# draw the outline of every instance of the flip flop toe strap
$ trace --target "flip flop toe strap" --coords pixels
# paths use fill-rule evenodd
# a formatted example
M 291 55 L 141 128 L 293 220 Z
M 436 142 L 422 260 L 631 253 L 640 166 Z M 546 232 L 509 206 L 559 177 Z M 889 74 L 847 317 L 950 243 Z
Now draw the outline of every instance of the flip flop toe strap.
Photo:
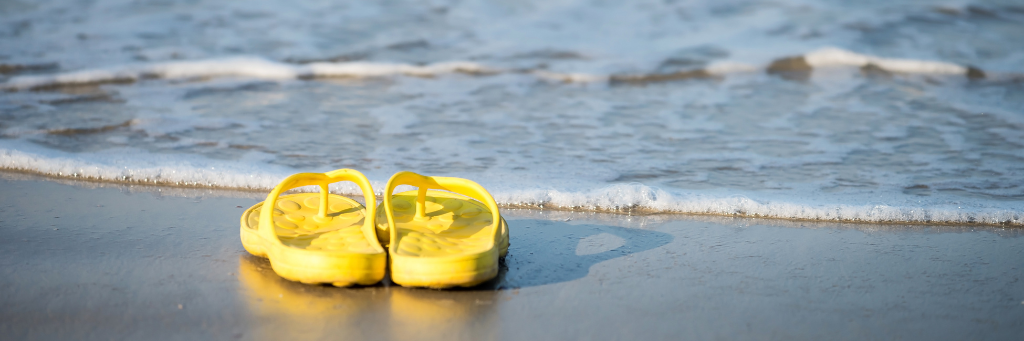
M 464 195 L 482 202 L 491 212 L 492 218 L 491 223 L 494 233 L 493 240 L 497 240 L 500 234 L 498 226 L 501 222 L 500 216 L 496 202 L 486 189 L 475 182 L 466 179 L 450 177 L 437 177 L 425 176 L 411 172 L 405 171 L 394 174 L 388 182 L 384 197 L 384 206 L 390 230 L 390 236 L 392 241 L 397 239 L 394 217 L 391 203 L 395 188 L 401 185 L 409 185 L 419 187 L 416 202 L 416 217 L 423 217 L 425 213 L 426 192 L 430 189 L 439 189 Z
M 324 173 L 298 173 L 287 177 L 278 184 L 269 194 L 260 213 L 259 227 L 258 231 L 262 237 L 280 243 L 274 228 L 274 222 L 272 214 L 281 193 L 299 187 L 315 185 L 320 187 L 320 203 L 318 211 L 318 217 L 326 217 L 328 205 L 328 185 L 335 182 L 348 181 L 356 183 L 360 188 L 364 196 L 366 211 L 364 215 L 364 224 L 363 231 L 374 231 L 375 219 L 376 199 L 369 181 L 361 172 L 350 169 L 340 169 Z

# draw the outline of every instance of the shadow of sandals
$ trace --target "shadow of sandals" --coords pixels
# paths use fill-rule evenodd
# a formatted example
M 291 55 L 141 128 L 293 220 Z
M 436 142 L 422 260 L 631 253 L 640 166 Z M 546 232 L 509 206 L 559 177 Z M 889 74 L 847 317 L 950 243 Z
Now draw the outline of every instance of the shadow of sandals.
M 587 276 L 592 266 L 604 261 L 660 247 L 673 241 L 673 236 L 666 233 L 635 228 L 626 228 L 606 225 L 574 224 L 559 221 L 539 220 L 510 220 L 510 249 L 496 279 L 467 290 L 503 290 L 551 284 L 571 281 Z
M 240 298 L 248 309 L 243 335 L 253 339 L 313 338 L 338 337 L 361 339 L 500 339 L 501 322 L 498 310 L 503 290 L 565 282 L 585 277 L 591 266 L 604 261 L 656 248 L 669 243 L 673 237 L 669 234 L 632 228 L 584 224 L 576 225 L 558 221 L 536 220 L 510 220 L 511 247 L 496 279 L 472 288 L 449 290 L 432 290 L 400 287 L 392 284 L 387 278 L 380 284 L 366 287 L 341 288 L 303 284 L 282 279 L 274 273 L 267 260 L 246 254 L 240 256 L 239 263 Z

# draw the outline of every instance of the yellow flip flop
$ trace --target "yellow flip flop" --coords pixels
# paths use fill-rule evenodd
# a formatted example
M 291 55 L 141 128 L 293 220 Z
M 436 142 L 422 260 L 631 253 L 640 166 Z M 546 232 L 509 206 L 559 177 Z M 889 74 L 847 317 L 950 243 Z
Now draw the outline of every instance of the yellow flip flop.
M 399 172 L 389 180 L 384 197 L 384 210 L 378 210 L 378 237 L 388 245 L 391 280 L 402 286 L 445 288 L 458 286 L 470 287 L 494 278 L 498 274 L 499 258 L 505 256 L 509 245 L 507 224 L 500 215 L 494 198 L 480 185 L 472 181 L 460 178 L 423 176 L 412 172 Z M 419 186 L 418 190 L 392 194 L 398 185 Z
M 367 285 L 376 283 L 383 279 L 386 268 L 386 253 L 376 238 L 375 223 L 376 198 L 368 180 L 362 173 L 349 169 L 341 169 L 325 173 L 298 173 L 285 178 L 268 196 L 266 200 L 247 209 L 241 217 L 241 240 L 245 249 L 253 255 L 269 258 L 273 270 L 283 278 L 310 284 L 327 283 L 342 287 L 356 284 Z M 341 181 L 353 181 L 362 189 L 366 203 L 365 207 L 352 199 L 328 193 L 328 184 Z M 279 196 L 283 192 L 296 187 L 318 185 L 321 193 L 302 193 Z

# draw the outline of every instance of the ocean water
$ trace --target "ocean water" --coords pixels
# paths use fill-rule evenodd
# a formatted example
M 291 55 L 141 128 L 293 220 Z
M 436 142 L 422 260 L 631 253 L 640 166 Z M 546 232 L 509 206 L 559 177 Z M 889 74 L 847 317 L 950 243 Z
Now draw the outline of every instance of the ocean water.
M 424 174 L 465 177 L 483 184 L 501 204 L 593 211 L 672 212 L 824 220 L 1024 225 L 1024 5 L 1014 1 L 451 1 L 286 3 L 266 1 L 195 1 L 4 1 L 0 11 L 0 168 L 66 177 L 177 186 L 269 189 L 289 173 L 351 168 L 365 172 L 379 192 L 393 172 L 408 170 Z M 356 187 L 340 183 L 332 191 L 352 194 Z

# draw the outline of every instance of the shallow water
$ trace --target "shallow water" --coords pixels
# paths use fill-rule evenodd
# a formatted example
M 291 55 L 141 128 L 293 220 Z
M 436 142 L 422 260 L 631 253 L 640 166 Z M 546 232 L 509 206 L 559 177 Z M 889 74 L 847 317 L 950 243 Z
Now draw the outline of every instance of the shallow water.
M 551 2 L 280 5 L 272 3 L 58 2 L 7 2 L 0 16 L 0 54 L 5 92 L 0 94 L 0 167 L 55 175 L 153 183 L 268 189 L 289 173 L 349 167 L 365 172 L 379 191 L 392 173 L 402 170 L 470 178 L 487 187 L 500 203 L 583 209 L 624 209 L 833 220 L 1024 224 L 1024 44 L 1018 44 L 1024 25 L 1024 7 L 1008 2 L 824 2 L 781 1 Z M 800 55 L 792 65 L 772 62 Z M 354 192 L 353 186 L 338 186 L 337 191 Z

